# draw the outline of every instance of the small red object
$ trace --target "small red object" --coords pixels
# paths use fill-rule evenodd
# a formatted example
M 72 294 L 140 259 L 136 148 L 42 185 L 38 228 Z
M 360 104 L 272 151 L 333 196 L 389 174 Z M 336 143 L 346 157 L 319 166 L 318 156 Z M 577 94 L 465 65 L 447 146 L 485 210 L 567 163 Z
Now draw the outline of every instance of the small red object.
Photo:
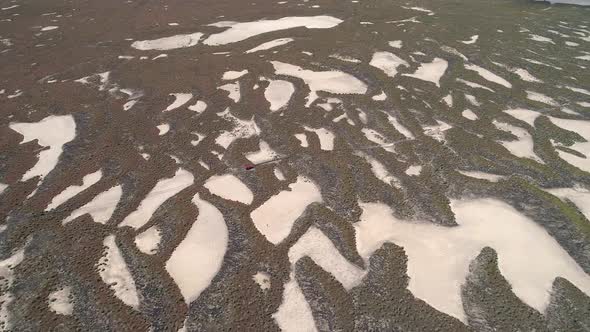
M 247 164 L 245 165 L 244 166 L 245 170 L 250 170 L 256 167 L 255 166 L 254 164 Z

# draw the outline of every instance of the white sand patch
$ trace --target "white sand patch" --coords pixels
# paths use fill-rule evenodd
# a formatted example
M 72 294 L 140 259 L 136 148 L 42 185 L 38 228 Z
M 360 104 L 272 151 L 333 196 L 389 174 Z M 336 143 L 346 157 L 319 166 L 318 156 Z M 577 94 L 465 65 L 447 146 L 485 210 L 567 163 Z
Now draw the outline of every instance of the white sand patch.
M 404 23 L 408 22 L 415 23 L 423 23 L 419 21 L 418 21 L 416 17 L 416 16 L 406 19 L 396 20 L 395 20 L 384 22 L 387 23 Z
M 499 76 L 486 69 L 476 65 L 472 64 L 464 64 L 465 68 L 468 70 L 474 71 L 478 73 L 481 77 L 489 81 L 503 86 L 507 88 L 511 88 L 512 84 L 506 80 Z
M 24 254 L 25 246 L 7 258 L 0 261 L 0 279 L 2 279 L 2 283 L 3 291 L 0 295 L 0 325 L 7 331 L 11 330 L 13 326 L 11 319 L 10 311 L 7 309 L 13 300 L 13 296 L 10 292 L 14 278 L 14 274 L 13 269 L 19 265 L 23 260 L 25 256 Z
M 558 31 L 550 29 L 547 29 L 547 32 L 549 32 L 553 34 L 557 35 L 561 37 L 569 38 L 572 37 L 566 34 L 564 34 Z
M 552 39 L 542 36 L 534 34 L 530 34 L 530 35 L 529 39 L 540 42 L 549 43 L 555 44 Z
M 551 67 L 559 70 L 563 70 L 562 69 L 561 67 L 553 66 L 550 65 L 539 61 L 537 60 L 526 58 L 523 57 L 522 59 L 530 63 L 531 63 L 548 67 Z
M 153 254 L 157 252 L 161 238 L 160 230 L 155 226 L 150 227 L 150 228 L 139 234 L 135 238 L 135 243 L 140 251 L 146 254 Z
M 488 173 L 476 171 L 464 171 L 458 170 L 459 173 L 466 176 L 479 179 L 487 180 L 491 182 L 497 182 L 502 179 L 504 178 L 504 176 Z
M 206 102 L 199 100 L 193 105 L 189 105 L 188 108 L 190 110 L 195 112 L 199 114 L 205 111 L 207 107 L 207 106 Z
M 436 86 L 440 87 L 440 80 L 446 71 L 448 67 L 448 63 L 446 60 L 439 58 L 435 58 L 432 62 L 428 63 L 424 63 L 420 65 L 416 72 L 412 74 L 402 74 L 405 76 L 412 77 L 420 80 L 427 81 L 434 83 Z
M 180 160 L 181 159 L 173 155 L 169 155 L 175 162 L 176 164 L 180 164 L 183 162 Z
M 548 117 L 551 121 L 558 126 L 564 129 L 573 131 L 583 136 L 586 140 L 590 141 L 590 122 L 586 121 L 561 119 L 549 116 Z M 537 117 L 541 115 L 541 113 L 524 109 L 513 109 L 505 111 L 505 112 L 516 118 L 525 122 L 534 127 L 534 122 Z M 585 171 L 590 171 L 590 161 L 560 150 L 556 150 L 560 157 L 569 163 Z M 571 148 L 586 155 L 590 155 L 590 143 L 586 142 L 578 142 L 571 146 Z M 566 109 L 561 110 L 566 112 Z
M 569 114 L 576 115 L 580 115 L 580 113 L 574 111 L 568 108 L 562 108 L 561 111 L 562 112 Z
M 253 120 L 248 121 L 242 120 L 233 116 L 228 109 L 221 114 L 221 116 L 234 124 L 234 128 L 230 131 L 224 131 L 215 139 L 215 143 L 227 149 L 231 143 L 235 140 L 239 138 L 246 138 L 258 135 L 259 130 L 256 124 Z
M 560 198 L 565 201 L 567 199 L 574 203 L 576 206 L 585 217 L 590 220 L 590 193 L 587 189 L 580 187 L 576 187 L 572 188 L 564 188 L 544 189 L 548 192 Z
M 542 80 L 539 79 L 535 77 L 526 70 L 521 68 L 516 67 L 512 67 L 496 62 L 492 62 L 496 65 L 506 69 L 511 72 L 517 74 L 520 78 L 521 79 L 528 82 L 538 83 L 542 83 Z
M 315 132 L 319 139 L 320 143 L 320 148 L 323 150 L 329 151 L 333 150 L 334 146 L 334 142 L 335 136 L 332 132 L 327 129 L 323 128 L 312 128 L 307 126 L 303 126 L 305 130 Z
M 422 12 L 428 13 L 430 15 L 434 15 L 434 12 L 428 9 L 422 7 L 414 6 L 411 7 L 401 6 L 403 8 L 412 10 Z
M 159 130 L 159 131 L 158 135 L 161 136 L 166 134 L 170 129 L 170 125 L 166 123 L 162 124 L 155 127 Z
M 8 188 L 9 185 L 8 184 L 0 183 L 0 194 L 2 194 L 6 188 Z
M 318 103 L 315 105 L 323 109 L 328 112 L 333 110 L 333 105 L 329 103 Z
M 358 59 L 351 57 L 338 54 L 333 54 L 328 57 L 335 59 L 346 62 L 355 63 L 361 63 L 362 61 Z
M 259 143 L 259 151 L 248 153 L 244 156 L 254 164 L 269 161 L 275 159 L 278 155 L 269 145 L 266 141 L 261 140 Z
M 448 107 L 452 107 L 453 105 L 453 96 L 450 94 L 449 94 L 442 98 L 442 99 Z
M 239 82 L 234 82 L 236 83 L 229 83 L 219 87 L 217 88 L 226 91 L 229 93 L 229 98 L 233 100 L 236 103 L 240 101 L 241 95 L 240 90 L 240 86 Z
M 334 109 L 334 105 L 341 104 L 342 104 L 342 100 L 332 97 L 327 97 L 325 103 L 317 103 L 316 106 L 320 107 L 326 111 L 329 112 L 333 110 Z
M 140 90 L 131 89 L 125 88 L 117 88 L 119 92 L 120 92 L 127 95 L 128 97 L 128 99 L 132 100 L 137 99 L 143 96 L 145 94 Z
M 479 36 L 480 35 L 474 35 L 472 36 L 471 36 L 469 40 L 463 41 L 461 41 L 461 43 L 468 44 L 473 44 L 478 40 Z
M 408 259 L 409 290 L 417 297 L 423 299 L 436 309 L 458 318 L 465 323 L 466 319 L 462 306 L 460 287 L 463 283 L 468 272 L 469 263 L 476 257 L 484 246 L 489 246 L 497 250 L 500 271 L 512 286 L 515 294 L 527 304 L 543 313 L 547 306 L 554 278 L 558 276 L 565 277 L 586 293 L 590 295 L 590 278 L 552 237 L 541 227 L 505 203 L 492 199 L 482 199 L 469 201 L 452 201 L 451 206 L 460 227 L 444 227 L 426 223 L 400 221 L 393 216 L 391 209 L 383 203 L 362 203 L 363 214 L 359 223 L 355 224 L 357 245 L 360 255 L 366 259 L 385 242 L 390 241 L 405 248 Z
M 187 34 L 181 34 L 157 39 L 151 40 L 135 41 L 130 46 L 136 49 L 145 51 L 150 50 L 169 50 L 181 48 L 185 48 L 197 45 L 203 34 L 198 32 L 197 33 Z
M 568 41 L 567 41 L 564 43 L 568 46 L 576 47 L 580 45 L 579 43 Z
M 573 87 L 569 86 L 566 86 L 564 87 L 570 90 L 578 93 L 583 94 L 590 96 L 590 91 L 587 90 L 582 88 Z
M 86 189 L 100 180 L 102 176 L 102 172 L 100 170 L 93 173 L 84 176 L 81 185 L 73 185 L 68 187 L 63 191 L 54 197 L 45 210 L 46 211 L 52 210 L 78 194 Z
M 99 261 L 97 266 L 99 274 L 104 283 L 110 287 L 114 291 L 114 295 L 127 305 L 137 310 L 139 306 L 139 298 L 135 283 L 123 257 L 120 250 L 117 245 L 114 235 L 109 235 L 103 240 L 103 245 L 107 247 L 106 253 Z
M 294 136 L 300 141 L 300 145 L 303 147 L 308 147 L 307 135 L 303 133 L 304 134 L 295 134 Z
M 152 58 L 152 60 L 156 60 L 162 58 L 166 58 L 169 56 L 166 54 L 160 54 Z
M 402 66 L 409 66 L 409 64 L 404 60 L 393 54 L 389 52 L 377 52 L 373 54 L 373 55 L 371 60 L 369 64 L 374 67 L 379 69 L 384 72 L 387 76 L 394 77 L 397 75 L 397 67 Z
M 588 141 L 586 142 L 578 142 L 569 147 L 587 156 L 586 159 L 578 157 L 572 154 L 560 150 L 556 150 L 561 158 L 572 165 L 590 173 L 590 121 L 560 119 L 553 117 L 549 117 L 554 124 L 564 129 L 578 133 Z
M 122 195 L 122 189 L 120 185 L 113 187 L 106 191 L 99 194 L 86 204 L 76 210 L 68 217 L 63 222 L 64 225 L 76 218 L 85 214 L 90 214 L 94 222 L 105 224 L 110 219 L 118 204 Z
M 311 16 L 307 17 L 285 17 L 274 20 L 263 20 L 251 22 L 242 22 L 224 21 L 211 24 L 209 26 L 224 28 L 228 28 L 225 31 L 211 35 L 204 40 L 204 44 L 213 46 L 218 45 L 223 45 L 241 41 L 257 35 L 269 32 L 289 29 L 299 27 L 305 27 L 309 29 L 326 29 L 335 27 L 343 21 L 339 19 L 329 16 Z
M 513 141 L 501 141 L 500 143 L 514 155 L 521 158 L 527 158 L 532 159 L 541 163 L 543 162 L 535 153 L 533 149 L 534 147 L 534 143 L 532 138 L 528 131 L 522 128 L 518 127 L 505 123 L 494 120 L 492 123 L 500 130 L 507 131 L 511 133 L 517 137 L 517 140 Z
M 13 9 L 21 6 L 19 5 L 13 5 L 9 6 L 0 8 L 3 10 L 3 11 Z
M 241 71 L 228 71 L 223 74 L 222 79 L 223 80 L 234 80 L 239 78 L 249 73 L 247 69 L 245 69 Z
M 575 57 L 576 59 L 587 60 L 585 61 L 590 61 L 590 55 L 582 55 L 584 56 L 579 56 Z
M 269 84 L 265 90 L 264 95 L 266 99 L 270 104 L 270 110 L 274 112 L 282 108 L 287 105 L 295 91 L 294 85 L 290 82 L 283 80 L 270 80 Z
M 380 180 L 386 184 L 396 187 L 400 188 L 400 181 L 388 171 L 386 167 L 382 163 L 368 155 L 362 152 L 358 151 L 355 154 L 365 159 L 369 163 L 371 167 L 371 171 L 372 171 L 376 178 Z
M 295 221 L 304 211 L 307 206 L 314 202 L 322 202 L 322 197 L 320 191 L 316 184 L 303 176 L 299 176 L 296 182 L 289 185 L 290 190 L 281 192 L 272 197 L 251 213 L 252 220 L 259 232 L 265 236 L 267 240 L 276 245 L 282 241 L 288 236 Z
M 321 91 L 338 94 L 364 94 L 367 90 L 366 84 L 353 76 L 344 72 L 336 71 L 314 71 L 302 69 L 301 67 L 276 61 L 271 61 L 277 75 L 285 75 L 300 78 L 309 86 L 310 92 L 307 98 L 307 102 L 306 107 L 309 107 L 317 98 L 317 92 Z
M 387 96 L 385 93 L 385 92 L 382 91 L 380 94 L 372 96 L 372 100 L 377 101 L 382 101 L 386 100 Z
M 465 94 L 465 98 L 468 102 L 474 106 L 478 107 L 482 105 L 481 104 L 477 99 L 475 96 L 469 94 Z
M 163 111 L 170 111 L 182 106 L 192 99 L 193 95 L 192 93 L 171 93 L 170 96 L 173 96 L 175 100 Z
M 270 275 L 266 272 L 258 271 L 254 276 L 253 274 L 253 279 L 258 286 L 263 290 L 270 289 L 271 285 Z
M 411 131 L 409 130 L 404 126 L 394 117 L 384 112 L 386 115 L 389 123 L 392 124 L 395 129 L 407 138 L 409 139 L 413 139 L 415 138 Z
M 577 102 L 577 104 L 583 107 L 590 108 L 590 102 Z
M 510 70 L 519 76 L 522 80 L 529 82 L 541 83 L 543 82 L 539 79 L 538 79 L 531 74 L 526 70 L 521 68 L 516 68 L 512 71 L 513 70 Z
M 535 119 L 541 115 L 541 114 L 535 111 L 533 111 L 525 109 L 511 109 L 504 111 L 504 112 L 519 120 L 523 121 L 527 123 L 531 126 L 534 127 L 534 123 Z
M 73 304 L 70 300 L 70 291 L 71 293 L 70 287 L 65 287 L 57 291 L 51 292 L 48 297 L 48 305 L 50 310 L 58 314 L 65 315 L 71 315 L 73 311 Z
M 49 148 L 38 153 L 39 158 L 36 164 L 23 175 L 21 181 L 25 181 L 37 176 L 44 177 L 57 165 L 63 149 L 63 145 L 73 140 L 76 134 L 76 124 L 72 115 L 58 116 L 51 115 L 37 122 L 31 123 L 10 123 L 9 127 L 13 130 L 24 136 L 23 140 L 21 144 L 37 139 L 37 143 L 43 147 Z
M 478 117 L 472 110 L 468 109 L 467 109 L 462 112 L 462 116 L 468 119 L 473 121 L 478 119 Z
M 45 32 L 46 31 L 50 31 L 55 30 L 59 28 L 58 26 L 46 26 L 42 28 L 41 27 L 41 31 Z
M 206 163 L 201 160 L 199 160 L 199 164 L 204 168 L 207 170 L 210 170 L 209 164 L 208 166 Z
M 285 332 L 317 332 L 317 330 L 311 309 L 295 279 L 294 274 L 291 272 L 289 281 L 284 285 L 283 300 L 277 311 L 272 315 L 281 330 Z
M 495 91 L 490 88 L 477 83 L 469 81 L 459 78 L 457 78 L 456 81 L 462 83 L 466 85 L 474 88 L 478 88 L 490 91 L 490 92 L 494 92 Z
M 280 181 L 284 181 L 285 179 L 285 177 L 282 171 L 277 167 L 276 166 L 273 170 L 273 172 L 276 178 Z
M 295 40 L 292 38 L 281 38 L 279 39 L 271 40 L 271 41 L 263 43 L 245 52 L 246 53 L 253 53 L 261 51 L 270 49 L 287 44 Z
M 362 123 L 366 125 L 368 122 L 368 118 L 367 114 L 363 111 L 359 109 L 357 109 L 358 113 L 359 113 L 358 115 L 359 119 Z
M 406 169 L 405 173 L 410 176 L 419 176 L 422 170 L 422 166 L 418 165 L 411 165 Z
M 442 121 L 436 120 L 437 124 L 438 125 L 430 126 L 423 126 L 424 134 L 431 137 L 440 142 L 444 142 L 445 140 L 444 132 L 449 129 L 453 127 L 452 126 Z
M 123 110 L 126 111 L 130 110 L 138 101 L 139 100 L 131 100 L 127 102 L 123 105 Z
M 352 126 L 356 125 L 355 124 L 347 115 L 346 112 L 345 112 L 340 115 L 341 116 L 336 117 L 331 121 L 335 123 L 336 123 L 343 119 L 346 119 L 347 123 Z
M 10 99 L 16 98 L 22 95 L 23 95 L 24 92 L 21 90 L 15 90 L 13 94 L 7 95 L 7 98 Z
M 377 144 L 377 146 L 380 146 L 387 151 L 391 152 L 395 152 L 394 146 L 393 148 L 394 143 L 387 140 L 381 134 L 374 130 L 369 128 L 364 128 L 361 130 L 365 137 L 369 140 Z
M 342 285 L 347 291 L 358 285 L 366 273 L 364 270 L 351 263 L 342 256 L 329 238 L 324 235 L 320 230 L 312 225 L 307 231 L 289 250 L 288 254 L 291 265 L 293 265 L 302 257 L 307 256 L 311 258 L 315 263 L 334 276 Z
M 205 182 L 204 187 L 208 189 L 211 193 L 228 200 L 232 200 L 240 202 L 244 204 L 251 204 L 253 200 L 253 195 L 249 188 L 239 179 L 236 176 L 229 174 L 217 175 L 211 177 Z
M 166 269 L 178 286 L 187 304 L 197 299 L 203 290 L 207 288 L 221 267 L 228 243 L 228 231 L 222 214 L 215 206 L 201 199 L 197 193 L 192 200 L 199 210 L 199 215 L 182 241 L 176 248 L 166 263 Z
M 396 40 L 394 41 L 389 41 L 388 44 L 391 47 L 399 49 L 402 48 L 403 44 L 404 43 L 400 40 Z
M 537 92 L 526 90 L 527 95 L 527 99 L 534 101 L 540 102 L 552 106 L 559 106 L 559 104 L 552 98 L 543 94 Z
M 178 169 L 173 177 L 159 180 L 155 186 L 142 201 L 135 211 L 131 213 L 121 222 L 120 227 L 127 226 L 137 229 L 147 223 L 153 214 L 164 202 L 192 184 L 194 180 L 193 174 L 183 169 Z

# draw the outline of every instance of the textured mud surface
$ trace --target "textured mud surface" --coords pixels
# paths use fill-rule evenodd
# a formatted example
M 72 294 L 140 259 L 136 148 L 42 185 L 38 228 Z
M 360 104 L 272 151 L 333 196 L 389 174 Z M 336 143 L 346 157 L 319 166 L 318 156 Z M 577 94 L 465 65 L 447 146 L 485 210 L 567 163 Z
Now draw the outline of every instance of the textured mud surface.
M 1 0 L 0 9 L 0 330 L 15 331 L 590 331 L 590 7 L 522 1 L 401 1 L 263 0 L 241 1 L 79 1 Z

